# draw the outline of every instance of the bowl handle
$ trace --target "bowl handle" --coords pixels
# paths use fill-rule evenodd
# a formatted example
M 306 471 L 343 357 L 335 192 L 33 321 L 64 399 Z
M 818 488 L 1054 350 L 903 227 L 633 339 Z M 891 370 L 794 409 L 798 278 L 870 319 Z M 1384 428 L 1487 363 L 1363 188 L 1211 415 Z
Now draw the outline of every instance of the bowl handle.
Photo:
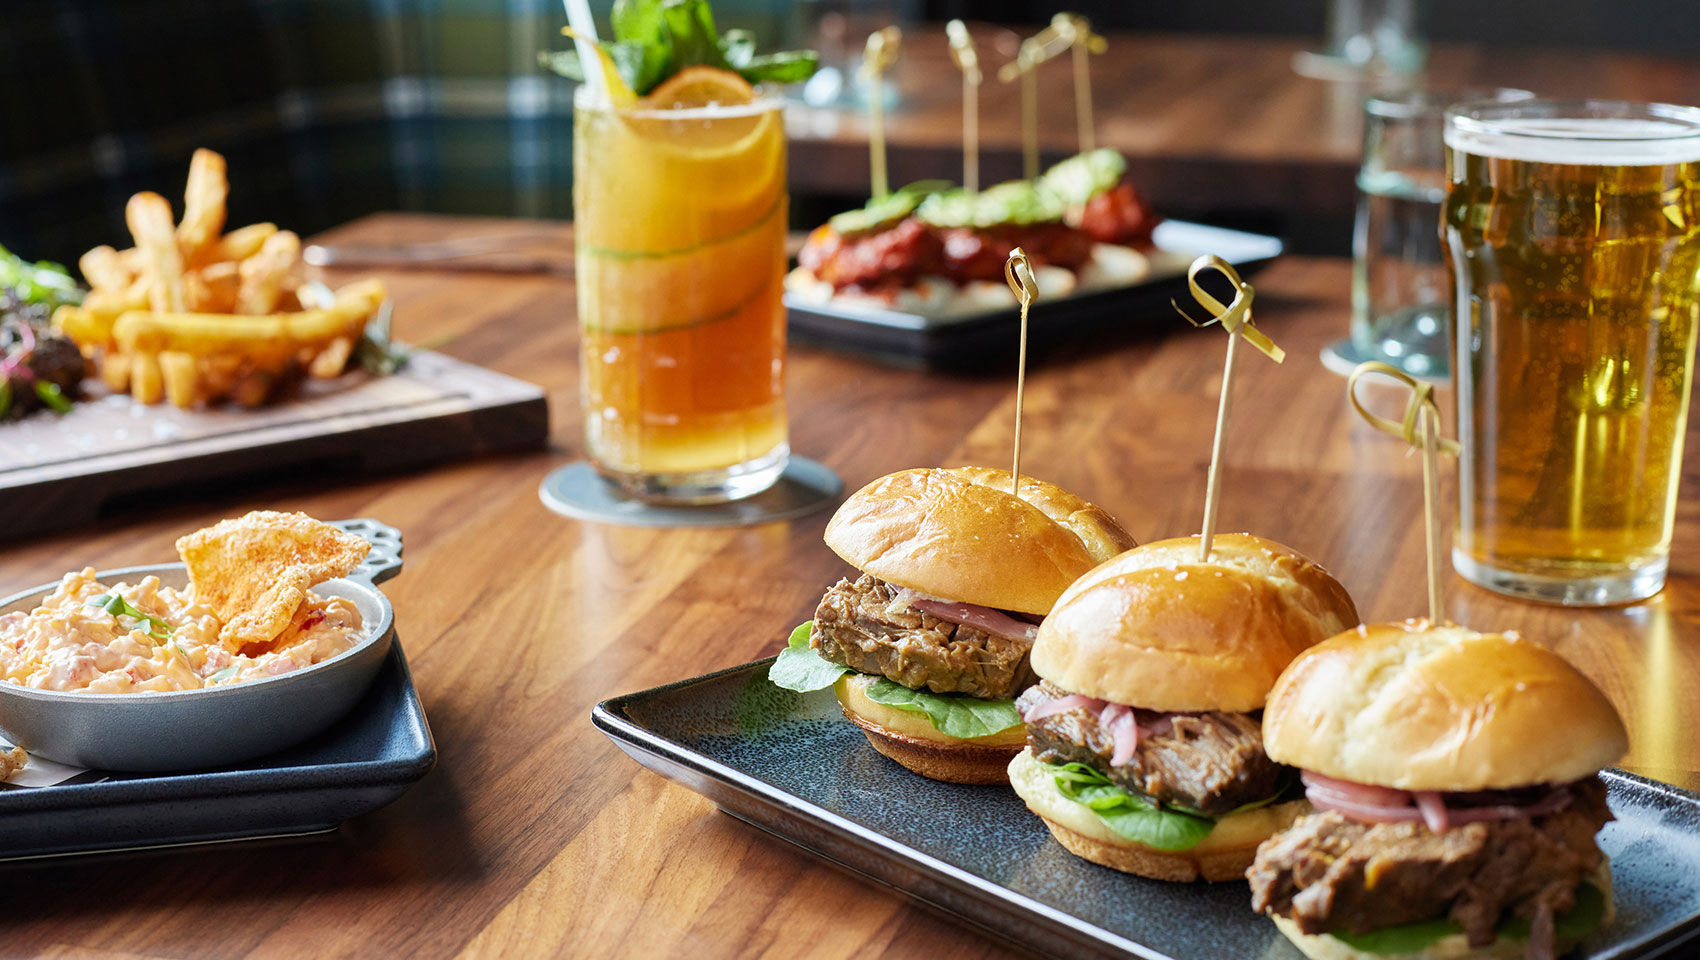
M 361 537 L 371 543 L 371 550 L 359 566 L 348 575 L 348 579 L 365 582 L 374 585 L 384 582 L 397 574 L 403 565 L 402 553 L 403 549 L 402 536 L 399 530 L 372 519 L 361 518 L 331 522 L 333 526 Z

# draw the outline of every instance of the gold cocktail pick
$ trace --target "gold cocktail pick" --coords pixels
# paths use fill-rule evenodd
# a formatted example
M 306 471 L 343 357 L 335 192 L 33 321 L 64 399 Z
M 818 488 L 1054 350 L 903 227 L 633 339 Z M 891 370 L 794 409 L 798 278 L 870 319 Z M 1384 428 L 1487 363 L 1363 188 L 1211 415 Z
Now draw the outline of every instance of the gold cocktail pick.
M 896 61 L 901 45 L 901 30 L 895 26 L 887 26 L 871 34 L 867 39 L 861 73 L 868 82 L 870 117 L 870 168 L 873 198 L 885 197 L 889 192 L 886 164 L 884 117 L 883 73 Z
M 953 19 L 946 24 L 946 31 L 952 59 L 963 75 L 963 136 L 964 140 L 963 185 L 969 194 L 976 194 L 978 186 L 978 92 L 983 78 L 972 37 L 961 19 Z
M 1090 21 L 1082 15 L 1067 12 L 1055 14 L 1051 27 L 1068 40 L 1073 52 L 1074 85 L 1076 106 L 1079 150 L 1083 153 L 1095 149 L 1095 131 L 1088 59 L 1090 54 L 1101 54 L 1107 50 L 1107 39 L 1092 32 Z
M 1222 454 L 1230 412 L 1238 343 L 1243 339 L 1278 364 L 1284 360 L 1284 351 L 1253 325 L 1251 311 L 1254 289 L 1242 280 L 1230 264 L 1216 255 L 1202 255 L 1193 261 L 1188 270 L 1188 285 L 1195 300 L 1213 315 L 1210 320 L 1196 322 L 1176 305 L 1182 316 L 1195 326 L 1203 327 L 1219 322 L 1230 333 L 1220 390 L 1219 405 L 1207 482 L 1206 498 L 1201 536 L 1200 562 L 1208 562 L 1215 530 Z M 1232 303 L 1225 305 L 1204 290 L 1197 280 L 1200 273 L 1213 268 L 1228 279 L 1236 291 Z
M 1037 286 L 1028 257 L 1019 246 L 1011 251 L 1005 267 L 1006 281 L 1020 303 L 1020 337 L 1012 477 L 1012 495 L 1019 496 L 1019 476 L 1021 453 L 1021 425 L 1024 400 L 1024 385 L 1028 332 L 1028 314 L 1030 306 L 1037 296 Z
M 1430 622 L 1437 625 L 1451 622 L 1445 614 L 1439 516 L 1439 459 L 1441 452 L 1458 455 L 1462 450 L 1457 442 L 1439 437 L 1439 414 L 1432 385 L 1420 382 L 1397 368 L 1383 362 L 1366 362 L 1358 366 L 1350 376 L 1347 386 L 1348 400 L 1360 416 L 1378 430 L 1400 438 L 1423 453 L 1424 465 L 1424 511 Z M 1402 422 L 1397 422 L 1372 414 L 1362 403 L 1356 393 L 1357 385 L 1363 377 L 1373 373 L 1389 376 L 1412 390 Z

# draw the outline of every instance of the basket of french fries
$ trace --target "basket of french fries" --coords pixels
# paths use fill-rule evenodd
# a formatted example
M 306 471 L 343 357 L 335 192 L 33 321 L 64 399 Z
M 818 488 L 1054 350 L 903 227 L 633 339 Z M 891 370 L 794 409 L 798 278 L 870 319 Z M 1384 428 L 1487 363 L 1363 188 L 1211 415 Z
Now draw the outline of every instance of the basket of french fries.
M 367 325 L 385 304 L 385 288 L 376 278 L 355 282 L 333 291 L 305 280 L 299 236 L 268 222 L 224 232 L 228 186 L 224 157 L 202 148 L 192 156 L 181 222 L 174 222 L 171 204 L 157 193 L 143 192 L 130 197 L 124 215 L 135 246 L 122 250 L 100 245 L 84 254 L 78 264 L 91 290 L 80 305 L 60 307 L 53 323 L 94 362 L 106 387 L 149 405 L 165 401 L 183 408 L 231 400 L 248 407 L 261 405 L 304 376 L 328 379 L 343 374 Z

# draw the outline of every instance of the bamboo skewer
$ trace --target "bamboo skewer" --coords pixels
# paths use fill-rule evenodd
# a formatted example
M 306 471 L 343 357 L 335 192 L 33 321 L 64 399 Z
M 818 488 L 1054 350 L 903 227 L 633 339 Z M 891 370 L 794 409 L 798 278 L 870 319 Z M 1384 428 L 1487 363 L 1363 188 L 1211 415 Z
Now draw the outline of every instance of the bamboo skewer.
M 1194 321 L 1182 311 L 1182 316 L 1198 327 L 1220 322 L 1230 336 L 1226 352 L 1207 485 L 1200 540 L 1200 562 L 1208 561 L 1213 543 L 1219 499 L 1219 483 L 1223 452 L 1231 410 L 1233 387 L 1239 342 L 1243 339 L 1277 363 L 1284 360 L 1284 351 L 1253 325 L 1251 311 L 1254 289 L 1243 281 L 1229 263 L 1216 256 L 1204 255 L 1194 260 L 1188 270 L 1188 282 L 1193 298 L 1211 314 L 1211 319 L 1202 322 Z M 1235 295 L 1230 303 L 1225 305 L 1204 290 L 1198 281 L 1199 273 L 1212 269 L 1224 275 L 1234 287 Z
M 887 26 L 871 34 L 866 41 L 864 60 L 861 71 L 868 84 L 870 119 L 869 141 L 870 151 L 870 174 L 873 198 L 881 198 L 889 194 L 889 183 L 887 174 L 884 117 L 883 73 L 896 61 L 901 45 L 901 31 L 895 26 Z
M 1012 470 L 1012 495 L 1019 496 L 1022 415 L 1024 403 L 1024 386 L 1028 333 L 1028 314 L 1031 303 L 1036 299 L 1037 286 L 1028 257 L 1019 246 L 1011 251 L 1005 267 L 1006 281 L 1020 303 L 1020 341 L 1018 363 L 1018 375 Z
M 950 20 L 946 27 L 952 58 L 963 75 L 963 131 L 964 145 L 963 168 L 963 186 L 969 194 L 977 193 L 979 180 L 978 111 L 978 92 L 983 79 L 972 38 L 962 20 Z
M 1347 384 L 1348 400 L 1359 415 L 1375 429 L 1400 438 L 1421 452 L 1424 459 L 1424 511 L 1430 623 L 1438 625 L 1452 622 L 1446 615 L 1439 501 L 1439 458 L 1442 453 L 1460 454 L 1461 448 L 1457 442 L 1439 437 L 1439 415 L 1433 385 L 1421 382 L 1389 364 L 1373 361 L 1360 364 L 1351 375 Z M 1395 422 L 1369 412 L 1357 395 L 1356 388 L 1363 377 L 1374 372 L 1393 378 L 1412 390 L 1402 422 Z

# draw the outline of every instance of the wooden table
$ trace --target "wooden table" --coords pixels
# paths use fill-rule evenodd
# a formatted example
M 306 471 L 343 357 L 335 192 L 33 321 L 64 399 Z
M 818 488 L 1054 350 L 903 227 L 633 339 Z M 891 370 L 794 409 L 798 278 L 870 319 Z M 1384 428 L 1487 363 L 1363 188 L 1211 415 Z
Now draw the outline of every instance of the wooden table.
M 1008 950 L 837 870 L 715 810 L 709 802 L 638 768 L 588 723 L 597 700 L 770 655 L 846 567 L 819 541 L 826 515 L 751 529 L 648 530 L 583 525 L 546 512 L 535 492 L 544 473 L 578 455 L 572 283 L 555 277 L 392 272 L 398 335 L 417 342 L 451 334 L 444 351 L 547 386 L 553 403 L 555 448 L 546 453 L 458 464 L 427 473 L 346 485 L 310 476 L 282 478 L 278 486 L 128 516 L 85 531 L 13 548 L 0 557 L 0 593 L 24 588 L 86 563 L 111 566 L 171 559 L 176 535 L 251 508 L 300 509 L 323 518 L 375 516 L 406 531 L 406 570 L 386 587 L 441 754 L 437 770 L 395 805 L 349 824 L 335 839 L 6 867 L 0 955 L 70 957 L 823 957 L 914 956 L 936 960 L 1009 956 Z M 1345 261 L 1287 258 L 1257 278 L 1260 325 L 1289 351 L 1282 367 L 1246 353 L 1224 475 L 1223 529 L 1256 529 L 1328 564 L 1371 620 L 1412 616 L 1424 608 L 1419 462 L 1348 414 L 1341 379 L 1320 368 L 1316 351 L 1345 328 L 1348 268 Z M 1025 457 L 1048 478 L 1111 509 L 1140 540 L 1196 531 L 1224 339 L 1168 316 L 1151 318 L 1156 333 L 1067 346 L 1048 355 L 1028 376 Z M 1628 609 L 1578 612 L 1516 604 L 1451 581 L 1451 615 L 1464 622 L 1519 629 L 1559 649 L 1602 685 L 1629 721 L 1633 769 L 1695 786 L 1700 761 L 1700 510 L 1691 498 L 1682 503 L 1670 587 L 1655 601 Z M 966 379 L 886 369 L 821 351 L 795 349 L 789 376 L 794 448 L 837 468 L 851 488 L 900 467 L 967 462 L 1007 464 L 1014 381 L 1001 370 Z M 512 225 L 381 215 L 333 232 L 341 240 L 434 239 Z
M 1162 212 L 1178 217 L 1212 219 L 1261 215 L 1270 219 L 1269 229 L 1290 235 L 1333 226 L 1339 251 L 1347 248 L 1361 148 L 1362 101 L 1370 85 L 1312 80 L 1293 71 L 1292 58 L 1315 41 L 1283 37 L 1112 32 L 1107 53 L 1090 58 L 1098 142 L 1127 154 L 1135 181 Z M 1700 103 L 1700 62 L 1613 52 L 1542 50 L 1445 44 L 1433 48 L 1424 82 L 1438 88 L 1511 85 L 1544 95 Z M 902 101 L 886 115 L 891 183 L 961 175 L 961 83 L 939 24 L 926 24 L 906 30 L 902 57 L 891 74 Z M 868 192 L 867 117 L 861 110 L 797 109 L 790 116 L 792 190 L 858 196 Z M 981 93 L 982 183 L 1020 176 L 1022 143 L 1019 84 L 998 82 L 995 69 L 1015 57 L 1020 37 L 1006 28 L 976 23 L 972 28 L 987 75 Z M 1039 136 L 1047 161 L 1078 150 L 1071 68 L 1066 56 L 1041 66 Z

